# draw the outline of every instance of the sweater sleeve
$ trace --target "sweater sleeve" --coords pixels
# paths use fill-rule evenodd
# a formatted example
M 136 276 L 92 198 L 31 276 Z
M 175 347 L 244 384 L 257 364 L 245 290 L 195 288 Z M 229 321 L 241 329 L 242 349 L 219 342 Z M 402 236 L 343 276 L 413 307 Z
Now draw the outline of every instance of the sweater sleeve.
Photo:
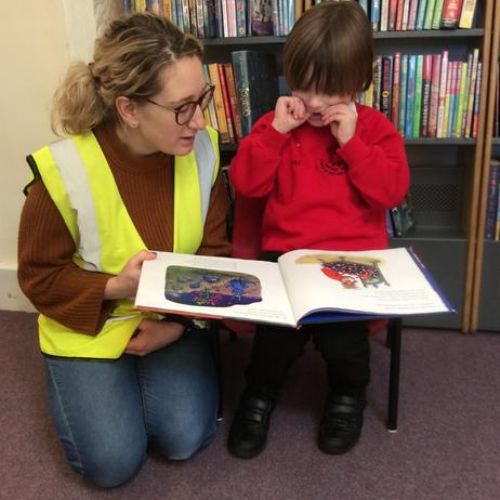
M 206 255 L 230 256 L 231 252 L 231 245 L 228 240 L 227 227 L 228 203 L 228 195 L 225 189 L 221 171 L 220 170 L 218 176 L 212 190 L 211 197 L 204 229 L 204 234 L 202 242 L 197 254 Z
M 348 173 L 350 180 L 366 201 L 374 207 L 390 208 L 399 204 L 408 191 L 410 179 L 408 164 L 403 140 L 392 124 L 380 113 L 370 110 L 363 111 L 371 114 L 360 131 L 357 131 L 353 138 L 336 151 L 348 166 Z
M 21 289 L 38 311 L 55 320 L 67 327 L 91 335 L 99 332 L 114 306 L 114 302 L 104 300 L 104 289 L 110 275 L 82 270 L 72 262 L 72 257 L 75 247 L 73 240 L 60 214 L 45 188 L 42 182 L 36 182 L 30 189 L 22 211 L 18 239 L 18 278 Z
M 282 150 L 291 138 L 291 133 L 283 134 L 274 129 L 271 124 L 274 113 L 270 112 L 259 119 L 252 129 L 251 133 L 240 142 L 236 155 L 232 158 L 229 174 L 229 178 L 237 193 L 246 197 L 263 197 L 269 194 L 274 188 L 274 177 L 280 163 Z

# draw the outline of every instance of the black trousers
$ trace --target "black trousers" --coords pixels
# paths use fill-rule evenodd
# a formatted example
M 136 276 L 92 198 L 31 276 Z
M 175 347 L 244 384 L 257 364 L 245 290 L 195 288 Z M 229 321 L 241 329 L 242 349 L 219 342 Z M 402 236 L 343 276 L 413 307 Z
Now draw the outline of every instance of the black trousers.
M 363 396 L 370 379 L 370 358 L 368 321 L 353 321 L 304 326 L 298 329 L 265 325 L 258 325 L 254 341 L 250 361 L 245 372 L 248 394 L 271 399 L 277 398 L 285 382 L 289 368 L 302 355 L 306 344 L 311 338 L 325 361 L 329 386 L 331 393 L 359 397 Z M 274 261 L 280 254 L 266 253 L 260 259 Z

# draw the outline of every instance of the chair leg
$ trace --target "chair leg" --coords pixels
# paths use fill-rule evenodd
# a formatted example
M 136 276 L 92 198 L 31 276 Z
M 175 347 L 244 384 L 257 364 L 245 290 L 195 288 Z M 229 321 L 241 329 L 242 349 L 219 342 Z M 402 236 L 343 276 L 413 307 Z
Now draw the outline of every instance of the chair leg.
M 390 320 L 388 327 L 387 338 L 390 349 L 390 364 L 389 387 L 388 410 L 387 429 L 392 432 L 397 432 L 399 390 L 400 370 L 402 318 L 394 318 Z

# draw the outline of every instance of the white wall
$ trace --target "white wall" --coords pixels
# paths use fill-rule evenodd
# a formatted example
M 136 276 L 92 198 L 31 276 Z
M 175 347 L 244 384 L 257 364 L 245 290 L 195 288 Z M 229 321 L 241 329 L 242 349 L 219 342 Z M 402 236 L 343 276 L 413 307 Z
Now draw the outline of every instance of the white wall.
M 16 280 L 17 228 L 24 198 L 21 191 L 28 177 L 29 170 L 24 157 L 54 139 L 49 127 L 49 111 L 50 99 L 70 60 L 76 58 L 89 60 L 96 32 L 93 0 L 23 0 L 21 9 L 19 1 L 2 2 L 2 28 L 0 32 L 1 61 L 0 96 L 1 117 L 0 122 L 0 272 L 0 309 L 17 310 L 33 310 L 20 291 Z M 101 7 L 105 0 L 95 0 L 96 7 Z

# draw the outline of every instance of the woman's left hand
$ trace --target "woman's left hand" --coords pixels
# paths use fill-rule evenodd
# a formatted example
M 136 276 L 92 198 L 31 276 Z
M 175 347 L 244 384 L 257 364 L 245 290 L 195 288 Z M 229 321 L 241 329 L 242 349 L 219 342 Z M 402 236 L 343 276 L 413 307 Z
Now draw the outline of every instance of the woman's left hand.
M 355 134 L 357 119 L 357 112 L 348 104 L 341 103 L 328 107 L 322 115 L 322 118 L 325 125 L 330 125 L 330 129 L 332 134 L 337 140 L 340 146 L 342 146 L 348 142 Z
M 125 353 L 140 356 L 144 356 L 152 352 L 160 349 L 180 339 L 184 332 L 185 326 L 175 322 L 144 319 L 139 325 L 136 331 L 130 340 Z

